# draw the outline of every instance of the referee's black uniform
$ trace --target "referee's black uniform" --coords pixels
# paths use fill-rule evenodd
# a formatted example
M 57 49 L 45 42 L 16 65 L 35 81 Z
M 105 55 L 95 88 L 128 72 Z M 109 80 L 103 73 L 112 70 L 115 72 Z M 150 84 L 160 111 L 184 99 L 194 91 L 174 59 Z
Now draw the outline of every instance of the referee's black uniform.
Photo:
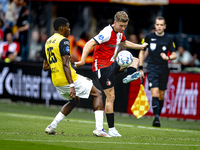
M 148 49 L 148 55 L 146 61 L 148 64 L 147 69 L 147 73 L 149 84 L 149 88 L 158 87 L 159 87 L 160 90 L 166 90 L 167 88 L 168 77 L 169 73 L 168 62 L 167 60 L 163 60 L 161 56 L 160 55 L 161 53 L 165 53 L 167 56 L 168 51 L 170 51 L 170 53 L 175 52 L 175 47 L 173 43 L 173 40 L 171 36 L 165 33 L 164 34 L 163 36 L 159 36 L 155 34 L 157 33 L 151 33 L 147 35 L 143 41 L 149 44 L 148 45 L 147 47 Z
M 149 89 L 153 88 L 157 88 L 158 86 L 159 90 L 161 90 L 165 91 L 167 89 L 167 85 L 169 73 L 170 72 L 168 66 L 168 61 L 163 59 L 160 54 L 165 52 L 166 56 L 170 50 L 170 54 L 173 52 L 175 52 L 175 46 L 173 42 L 173 40 L 171 36 L 163 32 L 163 35 L 161 36 L 156 34 L 156 33 L 157 32 L 148 34 L 142 42 L 144 42 L 148 43 L 148 47 L 147 45 L 148 51 L 148 55 L 146 61 L 148 63 L 147 68 L 147 74 L 149 85 Z M 152 107 L 154 111 L 154 114 L 155 118 L 153 124 L 153 126 L 157 126 L 160 127 L 160 123 L 156 123 L 156 118 L 158 118 L 161 112 L 161 111 L 163 104 L 163 100 L 159 100 L 158 97 L 152 97 Z M 159 105 L 159 109 L 155 108 Z M 144 51 L 146 50 L 145 48 Z

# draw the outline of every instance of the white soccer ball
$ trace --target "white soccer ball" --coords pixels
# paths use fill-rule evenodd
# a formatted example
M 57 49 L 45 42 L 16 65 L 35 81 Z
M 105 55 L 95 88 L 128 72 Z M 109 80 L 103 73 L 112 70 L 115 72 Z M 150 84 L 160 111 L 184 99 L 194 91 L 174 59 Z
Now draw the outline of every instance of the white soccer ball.
M 127 67 L 133 62 L 133 58 L 132 54 L 128 51 L 126 50 L 122 50 L 124 51 L 120 51 L 117 56 L 116 59 L 117 62 L 119 66 L 126 67 Z

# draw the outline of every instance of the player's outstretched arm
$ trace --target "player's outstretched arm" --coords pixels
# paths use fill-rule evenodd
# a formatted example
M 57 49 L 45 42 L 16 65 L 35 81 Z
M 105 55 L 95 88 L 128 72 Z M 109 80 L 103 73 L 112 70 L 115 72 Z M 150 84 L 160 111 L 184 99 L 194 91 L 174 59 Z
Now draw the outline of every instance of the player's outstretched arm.
M 131 42 L 127 40 L 124 41 L 120 43 L 121 45 L 122 46 L 126 48 L 132 49 L 136 49 L 140 50 L 145 48 L 148 44 L 145 42 L 142 44 L 136 44 Z
M 78 68 L 79 67 L 83 66 L 85 63 L 87 57 L 90 52 L 90 50 L 91 50 L 93 46 L 97 45 L 97 42 L 94 40 L 92 39 L 86 43 L 83 49 L 82 58 L 81 56 L 81 61 L 73 63 L 76 64 L 74 66 Z

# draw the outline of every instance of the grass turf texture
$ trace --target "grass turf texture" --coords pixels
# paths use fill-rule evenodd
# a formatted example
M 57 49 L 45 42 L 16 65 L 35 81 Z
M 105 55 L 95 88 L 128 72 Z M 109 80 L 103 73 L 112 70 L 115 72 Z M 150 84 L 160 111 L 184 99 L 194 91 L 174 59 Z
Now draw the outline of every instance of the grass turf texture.
M 181 121 L 161 118 L 161 122 L 162 128 L 155 128 L 151 126 L 153 118 L 148 117 L 144 117 L 140 119 L 137 119 L 133 116 L 128 116 L 116 115 L 115 120 L 115 126 L 122 136 L 121 138 L 105 138 L 95 137 L 91 134 L 95 127 L 94 117 L 94 113 L 79 111 L 76 109 L 58 125 L 57 130 L 58 135 L 48 135 L 44 133 L 44 130 L 48 124 L 50 124 L 60 109 L 60 107 L 47 107 L 40 105 L 33 105 L 21 103 L 9 103 L 0 101 L 0 150 L 33 150 L 37 149 L 42 150 L 78 149 L 92 149 L 99 150 L 103 149 L 114 150 L 120 149 L 121 150 L 131 150 L 129 149 L 142 150 L 166 150 L 173 149 L 177 150 L 200 149 L 200 121 Z M 108 129 L 106 121 L 104 123 L 104 127 L 107 131 Z

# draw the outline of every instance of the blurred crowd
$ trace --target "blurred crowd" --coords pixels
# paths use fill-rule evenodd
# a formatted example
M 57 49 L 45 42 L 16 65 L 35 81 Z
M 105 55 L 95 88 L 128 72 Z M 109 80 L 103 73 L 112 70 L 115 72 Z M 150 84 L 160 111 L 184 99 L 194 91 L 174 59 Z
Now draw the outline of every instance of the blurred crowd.
M 196 36 L 192 37 L 192 36 L 189 37 L 183 34 L 181 35 L 172 35 L 174 40 L 174 42 L 176 49 L 177 58 L 168 62 L 174 67 L 179 67 L 180 65 L 180 71 L 189 72 L 200 72 L 199 68 L 200 66 L 200 38 Z M 146 33 L 147 32 L 141 31 L 138 35 L 136 34 L 131 34 L 128 36 L 128 40 L 134 43 L 141 43 L 142 39 L 145 37 Z M 128 49 L 128 51 L 130 51 L 134 57 L 138 57 L 139 53 L 139 51 L 137 50 Z M 148 31 L 151 32 L 155 32 L 154 28 L 152 28 Z M 148 51 L 146 51 L 146 58 L 148 54 Z M 169 53 L 168 55 L 170 55 Z
M 42 34 L 36 29 L 30 30 L 29 16 L 30 12 L 28 5 L 29 0 L 0 0 L 0 56 L 0 60 L 8 63 L 12 61 L 32 61 L 39 62 L 43 61 L 44 49 L 44 45 L 47 38 L 47 34 Z M 86 43 L 91 37 L 89 36 L 89 32 L 85 31 L 77 38 L 72 35 L 68 36 L 71 46 L 71 50 L 73 61 L 79 61 L 81 58 L 83 48 Z M 93 53 L 92 49 L 86 61 L 87 64 L 91 64 L 93 61 L 92 57 Z M 29 31 L 30 33 L 30 39 L 28 43 Z
M 28 39 L 29 21 L 28 23 L 29 10 L 27 5 L 29 1 L 23 0 L 1 0 L 1 19 L 0 17 L 1 21 L 0 27 L 1 25 L 0 33 L 1 37 L 0 46 L 0 53 L 1 59 L 5 60 L 5 62 L 9 62 L 14 60 L 17 59 L 24 61 L 28 61 Z
M 29 4 L 30 0 L 0 0 L 0 61 L 10 62 L 14 60 L 17 61 L 27 61 L 42 62 L 44 53 L 44 46 L 45 42 L 48 37 L 46 30 L 46 25 L 42 28 L 46 31 L 41 31 L 36 28 L 32 28 L 29 21 L 30 21 L 30 13 L 34 14 L 34 12 L 30 12 Z M 180 64 L 182 72 L 186 68 L 196 68 L 200 66 L 200 36 L 190 36 L 182 34 L 177 35 L 173 34 L 174 39 L 177 51 L 177 59 L 168 63 L 173 64 Z M 81 58 L 83 48 L 87 41 L 92 38 L 91 32 L 87 31 L 82 31 L 78 37 L 71 35 L 68 38 L 70 42 L 71 46 L 71 53 L 73 61 L 79 61 Z M 127 39 L 135 43 L 140 43 L 142 39 L 147 34 L 155 31 L 153 27 L 149 29 L 142 30 L 136 34 L 127 33 Z M 91 64 L 93 61 L 92 54 L 93 56 L 93 49 L 92 49 L 86 61 L 86 64 Z M 43 23 L 41 18 L 37 18 L 37 15 L 33 15 L 31 19 L 39 24 Z M 134 55 L 132 56 L 138 57 L 139 51 L 137 50 L 128 50 Z M 45 13 L 42 8 L 38 7 L 37 11 L 41 9 L 41 12 Z M 40 23 L 34 20 L 40 20 Z

